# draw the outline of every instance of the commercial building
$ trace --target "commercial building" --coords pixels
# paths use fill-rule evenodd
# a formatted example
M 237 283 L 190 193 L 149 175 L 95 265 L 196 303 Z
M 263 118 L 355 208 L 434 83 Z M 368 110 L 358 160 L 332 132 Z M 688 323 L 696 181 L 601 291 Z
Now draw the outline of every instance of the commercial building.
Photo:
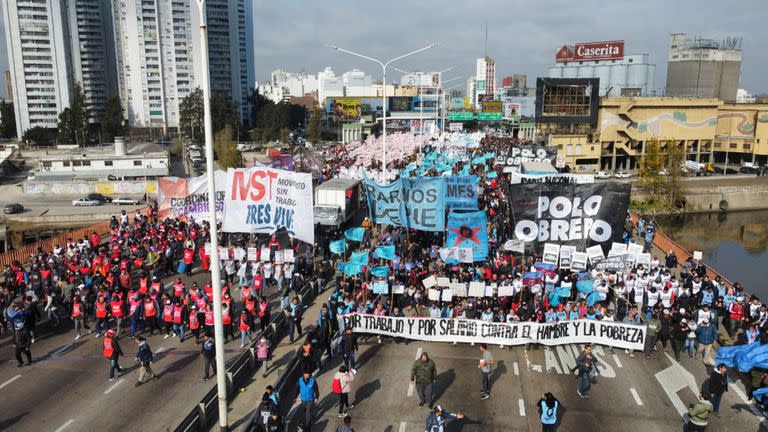
M 37 126 L 54 129 L 57 125 L 59 113 L 70 104 L 72 67 L 66 6 L 61 0 L 4 0 L 2 4 L 6 35 L 7 51 L 11 68 L 10 73 L 13 84 L 11 96 L 14 102 L 17 130 L 17 136 L 21 137 L 27 129 Z
M 466 91 L 465 96 L 471 101 L 471 105 L 475 107 L 475 102 L 477 99 L 477 81 L 475 76 L 472 76 L 467 79 L 466 87 Z
M 650 63 L 648 54 L 624 55 L 624 41 L 605 41 L 601 42 L 578 43 L 572 46 L 564 45 L 556 52 L 555 59 L 556 64 L 548 69 L 548 78 L 596 78 L 600 79 L 599 96 L 649 96 L 655 94 L 654 79 L 656 65 Z
M 310 95 L 314 96 L 318 90 L 318 80 L 315 75 L 307 74 L 303 72 L 298 73 L 288 72 L 282 69 L 279 69 L 272 72 L 270 81 L 258 85 L 259 93 L 277 103 L 299 97 L 306 97 L 306 95 Z
M 71 41 L 72 66 L 74 74 L 73 81 L 81 84 L 85 99 L 85 103 L 91 111 L 91 122 L 98 122 L 107 99 L 118 94 L 118 82 L 116 65 L 114 31 L 112 23 L 112 9 L 111 0 L 75 0 L 68 3 L 68 17 Z
M 169 174 L 170 160 L 170 154 L 164 147 L 150 143 L 145 143 L 129 146 L 121 137 L 117 137 L 113 146 L 89 148 L 87 154 L 80 148 L 47 150 L 46 155 L 39 158 L 37 170 L 34 171 L 34 181 L 105 180 L 109 179 L 126 180 L 149 180 Z
M 495 95 L 496 84 L 495 61 L 486 55 L 485 57 L 476 59 L 475 89 L 473 101 L 475 107 L 480 107 L 484 95 Z
M 706 98 L 714 98 L 729 102 L 735 102 L 739 85 L 742 57 L 741 38 L 727 38 L 724 42 L 719 42 L 709 39 L 696 38 L 692 39 L 681 33 L 675 33 L 670 36 L 669 54 L 667 70 L 666 95 L 671 96 Z
M 13 101 L 13 84 L 12 80 L 11 73 L 10 71 L 6 71 L 5 70 L 4 75 L 6 90 L 6 94 L 5 98 L 9 101 Z
M 758 165 L 768 164 L 768 104 L 762 103 L 723 103 L 718 107 L 717 122 L 714 140 L 713 153 L 713 160 L 718 163 L 737 164 L 744 162 L 751 162 Z

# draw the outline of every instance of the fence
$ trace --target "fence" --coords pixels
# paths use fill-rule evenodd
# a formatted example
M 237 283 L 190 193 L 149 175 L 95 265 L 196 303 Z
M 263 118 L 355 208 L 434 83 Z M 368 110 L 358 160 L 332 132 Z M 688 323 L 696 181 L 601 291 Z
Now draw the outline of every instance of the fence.
M 256 359 L 255 347 L 262 334 L 273 335 L 273 343 L 277 343 L 284 335 L 286 317 L 284 313 L 279 313 L 271 320 L 269 328 L 256 336 L 246 351 L 237 357 L 227 362 L 227 389 L 228 399 L 232 395 L 235 388 L 258 370 L 260 364 Z M 207 431 L 211 425 L 218 419 L 218 391 L 215 385 L 187 415 L 174 430 L 178 432 L 188 432 Z M 312 277 L 299 292 L 301 304 L 305 306 L 319 294 L 324 287 L 320 287 L 316 277 Z
M 83 228 L 56 235 L 50 238 L 0 254 L 0 265 L 4 266 L 9 265 L 16 261 L 18 261 L 23 264 L 27 262 L 31 255 L 36 255 L 39 249 L 48 252 L 53 250 L 56 245 L 65 245 L 68 239 L 72 239 L 76 240 L 85 237 L 89 237 L 94 231 L 102 238 L 106 235 L 111 233 L 110 225 L 110 221 L 103 221 Z M 147 207 L 141 209 L 141 214 L 146 214 Z

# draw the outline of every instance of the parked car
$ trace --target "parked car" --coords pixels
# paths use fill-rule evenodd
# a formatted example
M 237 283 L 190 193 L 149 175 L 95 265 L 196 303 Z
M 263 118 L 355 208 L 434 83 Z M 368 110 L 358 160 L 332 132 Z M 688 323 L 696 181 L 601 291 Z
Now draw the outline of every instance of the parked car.
M 119 197 L 117 198 L 112 200 L 112 203 L 118 205 L 137 205 L 141 203 L 141 201 L 137 199 L 126 197 Z
M 112 198 L 103 195 L 98 193 L 91 193 L 85 197 L 91 200 L 94 200 L 98 201 L 103 204 L 104 203 L 108 203 L 112 202 Z
M 14 214 L 23 212 L 24 208 L 21 204 L 15 203 L 10 203 L 5 205 L 4 209 L 4 213 L 7 214 Z
M 611 178 L 611 175 L 605 171 L 599 171 L 595 174 L 595 178 L 600 179 L 607 179 Z
M 630 178 L 632 174 L 626 171 L 617 171 L 614 175 L 615 178 Z
M 665 168 L 658 171 L 658 173 L 659 175 L 666 176 L 668 175 L 668 170 Z
M 83 198 L 79 198 L 72 201 L 72 205 L 75 206 L 98 206 L 102 204 L 102 202 L 98 200 L 89 198 L 90 197 L 81 197 Z

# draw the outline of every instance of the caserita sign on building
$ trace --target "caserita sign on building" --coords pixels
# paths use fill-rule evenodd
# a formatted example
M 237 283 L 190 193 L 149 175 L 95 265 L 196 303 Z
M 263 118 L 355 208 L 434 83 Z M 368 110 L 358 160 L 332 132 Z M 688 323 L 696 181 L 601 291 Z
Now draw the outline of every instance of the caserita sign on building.
M 621 60 L 624 56 L 624 41 L 604 41 L 598 42 L 581 43 L 577 44 L 572 47 L 565 45 L 559 49 L 556 55 L 556 62 L 585 61 L 608 60 Z

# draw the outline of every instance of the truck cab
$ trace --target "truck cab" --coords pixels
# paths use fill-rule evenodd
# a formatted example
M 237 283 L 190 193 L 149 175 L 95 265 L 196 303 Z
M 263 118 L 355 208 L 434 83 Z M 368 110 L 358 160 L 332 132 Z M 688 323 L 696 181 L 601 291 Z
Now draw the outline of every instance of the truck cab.
M 338 229 L 357 214 L 361 209 L 362 189 L 362 184 L 360 180 L 348 179 L 330 179 L 315 189 L 314 222 L 318 226 L 334 229 Z

